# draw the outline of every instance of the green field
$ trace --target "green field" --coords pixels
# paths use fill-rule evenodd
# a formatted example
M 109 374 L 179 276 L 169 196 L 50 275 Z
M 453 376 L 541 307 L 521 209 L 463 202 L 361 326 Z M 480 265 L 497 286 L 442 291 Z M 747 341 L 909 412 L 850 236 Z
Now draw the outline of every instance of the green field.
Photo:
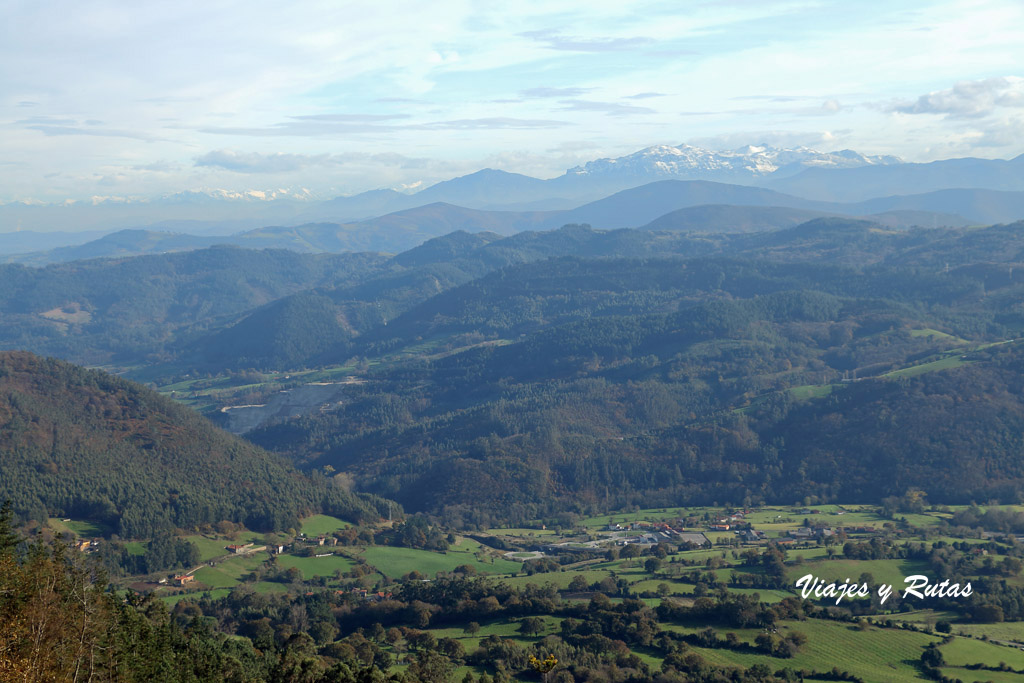
M 418 549 L 383 546 L 369 546 L 362 553 L 362 557 L 371 565 L 390 578 L 399 578 L 415 570 L 431 579 L 438 572 L 451 572 L 458 566 L 465 564 L 475 567 L 480 574 L 508 574 L 519 571 L 521 563 L 498 558 L 489 558 L 483 561 L 477 560 L 473 553 L 466 552 L 450 551 L 445 554 Z
M 949 643 L 940 647 L 947 665 L 963 667 L 974 664 L 981 664 L 989 666 L 995 666 L 1003 662 L 1015 669 L 1024 669 L 1024 652 L 1014 647 L 1000 645 L 971 638 L 956 637 Z M 977 678 L 984 681 L 986 672 L 979 671 Z
M 454 639 L 460 642 L 469 654 L 478 648 L 481 640 L 493 635 L 516 642 L 521 645 L 526 646 L 541 639 L 546 635 L 557 634 L 561 623 L 561 619 L 553 616 L 543 616 L 539 617 L 544 623 L 544 628 L 539 634 L 532 636 L 525 636 L 519 632 L 519 620 L 514 620 L 495 622 L 484 622 L 480 624 L 480 630 L 474 635 L 468 635 L 462 627 L 427 629 L 438 639 L 446 637 Z
M 212 590 L 200 592 L 186 593 L 181 593 L 173 595 L 161 597 L 161 600 L 170 607 L 174 605 L 178 602 L 184 599 L 197 599 L 202 596 L 206 595 L 215 600 L 228 596 L 231 592 L 231 588 L 220 588 Z
M 267 556 L 264 552 L 251 555 L 232 557 L 223 561 L 212 567 L 202 567 L 195 572 L 196 580 L 206 585 L 214 588 L 231 587 L 239 584 L 242 577 L 255 571 L 266 561 Z
M 57 532 L 84 538 L 97 538 L 105 535 L 112 530 L 101 524 L 90 521 L 78 520 L 69 520 L 65 521 L 59 518 L 49 518 L 48 525 Z
M 978 638 L 985 636 L 992 640 L 1019 642 L 1024 644 L 1024 622 L 1004 622 L 989 624 L 967 624 L 955 623 L 955 614 L 952 618 L 947 618 L 952 624 L 954 633 L 962 633 Z
M 553 536 L 557 533 L 550 529 L 511 528 L 497 528 L 490 529 L 486 532 L 495 536 L 526 537 Z
M 1009 672 L 960 668 L 954 667 L 944 667 L 941 670 L 944 675 L 952 679 L 964 681 L 970 683 L 976 681 L 982 683 L 1020 683 L 1024 678 L 1021 674 L 1017 673 Z
M 827 559 L 828 555 L 828 547 L 812 547 L 810 548 L 792 548 L 786 550 L 786 555 L 787 561 L 793 561 L 798 558 L 802 558 L 806 561 Z M 841 555 L 841 548 L 833 548 L 834 552 Z
M 805 400 L 815 398 L 821 398 L 829 396 L 835 389 L 837 385 L 828 384 L 824 385 L 805 385 L 792 387 L 788 390 L 793 399 L 798 400 Z
M 348 528 L 352 526 L 349 522 L 328 515 L 318 514 L 302 520 L 301 532 L 308 536 L 315 537 L 330 534 L 336 531 Z
M 916 365 L 886 373 L 880 376 L 886 378 L 913 377 L 930 372 L 954 368 L 962 366 L 970 362 L 963 359 L 958 355 L 953 355 L 948 357 L 933 361 Z
M 317 576 L 332 577 L 339 571 L 343 573 L 347 572 L 356 564 L 350 559 L 340 555 L 330 555 L 323 557 L 301 557 L 285 554 L 277 557 L 277 564 L 285 569 L 294 567 L 300 570 L 304 579 L 309 579 Z
M 898 591 L 905 587 L 904 578 L 916 574 L 928 574 L 929 568 L 927 562 L 901 559 L 875 560 L 858 560 L 836 559 L 808 562 L 798 565 L 788 566 L 786 572 L 787 580 L 794 584 L 802 575 L 811 574 L 826 582 L 842 582 L 849 578 L 851 582 L 856 582 L 862 573 L 866 572 L 872 575 L 871 587 L 873 591 L 881 582 L 894 586 L 894 591 Z
M 571 571 L 540 573 L 529 576 L 524 575 L 501 579 L 502 582 L 518 588 L 531 584 L 540 585 L 552 584 L 559 589 L 566 589 L 571 581 L 577 576 L 581 576 L 587 581 L 588 585 L 599 581 L 609 576 L 609 572 L 605 570 L 585 570 L 581 571 Z
M 935 636 L 915 632 L 871 627 L 865 631 L 860 631 L 847 623 L 809 620 L 801 622 L 785 622 L 778 635 L 785 636 L 788 630 L 798 630 L 808 636 L 808 641 L 792 659 L 781 660 L 763 655 L 720 649 L 693 647 L 694 651 L 711 663 L 722 665 L 736 665 L 748 667 L 758 663 L 766 664 L 773 670 L 785 667 L 796 669 L 806 668 L 824 672 L 836 667 L 861 677 L 869 683 L 891 683 L 899 681 L 921 681 L 914 663 L 918 661 L 925 646 L 938 640 Z
M 910 337 L 925 337 L 950 341 L 959 344 L 966 345 L 970 343 L 968 341 L 950 334 L 929 328 L 923 328 L 919 329 L 913 329 L 909 331 Z
M 236 579 L 229 576 L 224 572 L 215 568 L 209 567 L 204 567 L 197 570 L 194 574 L 197 581 L 211 588 L 216 588 L 233 587 L 239 583 Z
M 251 585 L 255 592 L 263 594 L 286 593 L 289 587 L 281 583 L 266 581 L 261 581 Z
M 127 552 L 131 555 L 141 556 L 145 554 L 146 550 L 146 543 L 135 541 L 124 543 Z
M 195 544 L 199 550 L 200 556 L 200 561 L 205 562 L 217 557 L 225 556 L 229 552 L 225 547 L 232 542 L 221 539 L 213 539 L 206 536 L 196 534 L 184 537 L 185 539 Z

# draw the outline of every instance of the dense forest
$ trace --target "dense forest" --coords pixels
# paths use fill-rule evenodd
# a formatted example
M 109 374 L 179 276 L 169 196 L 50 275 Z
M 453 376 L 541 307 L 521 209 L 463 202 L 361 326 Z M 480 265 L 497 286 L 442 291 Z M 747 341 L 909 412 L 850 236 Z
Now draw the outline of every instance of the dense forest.
M 165 368 L 169 373 L 184 367 L 202 371 L 253 368 L 281 370 L 328 364 L 353 355 L 370 355 L 382 348 L 370 344 L 389 337 L 405 343 L 409 338 L 446 330 L 393 326 L 407 325 L 418 315 L 430 315 L 476 333 L 477 317 L 460 322 L 456 314 L 473 314 L 472 309 L 457 309 L 459 299 L 493 287 L 498 278 L 508 287 L 520 280 L 526 291 L 542 287 L 536 295 L 581 284 L 567 280 L 540 283 L 559 273 L 547 260 L 570 257 L 590 262 L 608 258 L 661 259 L 670 256 L 688 260 L 691 266 L 704 259 L 755 261 L 761 266 L 819 265 L 816 288 L 836 266 L 845 277 L 858 274 L 863 295 L 893 296 L 912 277 L 917 291 L 927 302 L 936 300 L 948 286 L 1005 287 L 1013 269 L 996 264 L 1013 264 L 1024 250 L 1019 226 L 995 226 L 983 229 L 890 230 L 869 222 L 846 219 L 817 219 L 789 229 L 747 235 L 637 230 L 598 230 L 572 225 L 545 232 L 527 232 L 504 238 L 488 233 L 456 233 L 435 239 L 395 257 L 356 283 L 317 289 L 315 300 L 299 296 L 294 302 L 271 304 L 236 324 L 197 339 L 191 346 L 182 346 Z M 699 281 L 699 271 L 690 281 L 664 287 L 694 300 L 714 291 L 713 283 Z M 328 329 L 318 328 L 315 335 L 291 322 L 301 316 L 332 320 Z M 624 293 L 632 283 L 642 290 L 660 287 L 634 273 L 617 288 Z M 479 301 L 480 306 L 517 304 L 526 293 L 509 291 L 512 300 Z M 786 286 L 776 267 L 772 290 Z M 633 302 L 630 311 L 647 311 L 648 302 Z M 578 297 L 560 303 L 565 309 L 583 301 Z M 284 328 L 290 331 L 288 344 L 279 344 Z M 242 353 L 234 354 L 234 343 L 243 340 Z M 941 290 L 929 296 L 924 290 L 933 285 Z M 847 285 L 837 282 L 828 291 L 840 290 Z M 951 275 L 941 281 L 925 275 Z M 807 286 L 796 281 L 790 288 Z M 882 288 L 877 295 L 869 287 Z
M 193 528 L 228 520 L 259 530 L 277 530 L 297 527 L 299 517 L 314 512 L 327 512 L 351 519 L 376 519 L 379 501 L 350 494 L 324 477 L 305 476 L 277 457 L 220 430 L 196 413 L 146 388 L 108 374 L 21 352 L 0 352 L 0 488 L 21 519 L 42 522 L 53 516 L 90 519 L 125 538 L 148 538 L 177 527 Z
M 136 367 L 164 363 L 157 375 L 189 368 L 207 372 L 251 368 L 288 370 L 362 351 L 357 339 L 439 294 L 508 267 L 560 257 L 597 258 L 725 257 L 795 263 L 922 268 L 933 272 L 989 264 L 1018 262 L 1024 246 L 1019 225 L 967 228 L 893 230 L 861 220 L 824 218 L 781 230 L 749 234 L 637 230 L 599 230 L 573 225 L 545 232 L 526 232 L 504 238 L 492 233 L 453 233 L 392 257 L 375 254 L 303 254 L 279 250 L 260 251 L 221 246 L 185 253 L 80 261 L 37 268 L 0 264 L 0 348 L 29 350 L 81 363 Z M 1010 270 L 991 267 L 983 279 L 997 286 Z M 296 326 L 296 318 L 315 316 L 320 323 Z M 233 353 L 238 341 L 246 342 L 240 353 Z M 301 295 L 295 302 L 280 301 L 292 295 Z
M 10 344 L 72 357 L 135 365 L 128 375 L 167 385 L 231 373 L 250 383 L 243 403 L 264 403 L 273 393 L 262 385 L 264 373 L 340 368 L 356 381 L 346 385 L 342 400 L 298 418 L 262 425 L 246 437 L 315 474 L 343 472 L 359 491 L 397 500 L 409 509 L 445 515 L 456 526 L 523 520 L 545 514 L 650 503 L 881 499 L 918 485 L 938 499 L 1017 501 L 1021 474 L 1012 466 L 1018 413 L 1016 345 L 990 346 L 1017 338 L 1024 326 L 1021 226 L 894 230 L 861 220 L 822 218 L 781 230 L 744 234 L 594 229 L 579 225 L 514 235 L 457 232 L 398 255 L 304 255 L 220 247 L 191 253 L 69 264 L 36 270 L 7 265 L 0 274 L 14 285 L 0 307 Z M 158 524 L 106 499 L 131 500 L 135 486 L 124 483 L 86 502 L 61 489 L 15 497 L 21 511 L 97 509 L 114 528 L 148 529 Z M 35 473 L 42 448 L 68 458 L 78 447 L 73 433 L 8 428 L 33 455 L 9 464 L 32 491 L 52 485 Z M 279 528 L 290 513 L 251 510 L 232 516 L 212 507 L 160 501 L 160 520 L 251 519 L 256 526 Z M 957 433 L 936 448 L 933 436 L 941 426 Z M 323 504 L 303 493 L 297 511 Z M 896 475 L 883 477 L 871 463 L 885 462 Z M 165 435 L 145 445 L 148 453 L 169 441 Z M 223 419 L 215 396 L 208 417 Z M 232 492 L 233 473 L 217 483 Z M 69 471 L 55 460 L 57 479 Z
M 257 429 L 249 438 L 307 465 L 353 471 L 366 490 L 397 499 L 410 508 L 440 512 L 485 525 L 492 510 L 519 521 L 566 506 L 612 507 L 646 503 L 834 500 L 839 496 L 877 500 L 918 485 L 939 497 L 1016 500 L 1021 474 L 1011 467 L 1002 480 L 985 475 L 963 479 L 964 471 L 988 472 L 989 459 L 1012 461 L 1020 446 L 1011 439 L 981 438 L 988 430 L 1003 434 L 1019 408 L 1012 389 L 997 394 L 980 388 L 978 373 L 1016 380 L 1016 345 L 976 349 L 985 343 L 1015 338 L 1024 320 L 1011 302 L 1024 290 L 1010 268 L 982 264 L 941 270 L 916 264 L 852 266 L 719 258 L 553 259 L 508 267 L 436 295 L 355 340 L 367 358 L 429 340 L 442 340 L 432 358 L 370 368 L 340 410 Z M 884 401 L 906 406 L 923 425 L 938 420 L 964 436 L 932 450 L 928 429 L 900 429 L 901 439 L 892 439 L 852 418 Z M 949 390 L 976 407 L 952 414 L 927 396 Z M 901 368 L 945 358 L 948 370 L 900 378 Z M 819 412 L 829 407 L 835 431 L 806 440 Z M 871 458 L 899 467 L 902 477 L 881 477 Z M 804 443 L 832 453 L 822 459 Z M 936 382 L 954 382 L 938 391 L 928 388 Z

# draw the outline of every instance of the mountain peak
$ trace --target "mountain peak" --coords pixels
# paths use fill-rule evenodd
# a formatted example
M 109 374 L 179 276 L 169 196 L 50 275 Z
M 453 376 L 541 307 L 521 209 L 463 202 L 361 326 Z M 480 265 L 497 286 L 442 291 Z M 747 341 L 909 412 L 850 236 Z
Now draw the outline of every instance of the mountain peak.
M 887 156 L 867 156 L 851 150 L 836 152 L 822 152 L 802 146 L 791 148 L 776 148 L 764 143 L 743 146 L 733 150 L 716 151 L 685 144 L 675 145 L 655 145 L 623 157 L 599 159 L 567 170 L 566 176 L 622 176 L 660 178 L 727 180 L 732 181 L 750 181 L 782 171 L 787 175 L 809 167 L 845 168 L 858 166 L 903 163 L 898 158 Z

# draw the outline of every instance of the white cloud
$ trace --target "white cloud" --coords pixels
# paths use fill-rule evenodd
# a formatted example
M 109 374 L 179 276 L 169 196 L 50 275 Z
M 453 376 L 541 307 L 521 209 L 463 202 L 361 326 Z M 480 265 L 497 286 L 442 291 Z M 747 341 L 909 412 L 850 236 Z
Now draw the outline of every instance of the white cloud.
M 246 153 L 229 150 L 215 150 L 196 158 L 195 167 L 215 167 L 241 173 L 278 173 L 298 170 L 311 166 L 323 165 L 332 163 L 332 157 L 328 155 L 319 155 L 313 156 L 297 154 L 274 153 L 270 154 Z
M 863 0 L 782 0 L 681 3 L 664 0 L 524 0 L 513 8 L 456 0 L 430 4 L 403 4 L 311 0 L 297 5 L 259 0 L 127 4 L 113 0 L 0 3 L 0 23 L 8 27 L 0 46 L 0 147 L 8 164 L 0 168 L 0 199 L 82 197 L 100 193 L 99 182 L 116 183 L 120 194 L 167 193 L 198 185 L 232 186 L 254 172 L 287 185 L 345 192 L 443 179 L 442 173 L 471 171 L 481 159 L 505 160 L 506 170 L 551 176 L 564 171 L 565 155 L 542 153 L 570 140 L 587 140 L 594 157 L 624 154 L 657 142 L 727 137 L 740 145 L 758 141 L 759 130 L 817 145 L 817 129 L 846 130 L 842 144 L 866 153 L 889 152 L 910 158 L 944 138 L 989 155 L 1014 156 L 1024 150 L 1005 127 L 1020 104 L 1020 79 L 990 77 L 1016 73 L 1024 61 L 1024 6 L 1017 0 Z M 895 117 L 874 101 L 909 114 Z
M 716 150 L 733 150 L 748 144 L 763 144 L 780 148 L 807 147 L 821 151 L 832 151 L 843 144 L 843 139 L 848 139 L 850 131 L 766 131 L 748 130 L 727 134 L 697 138 L 687 141 L 691 144 Z
M 1001 108 L 1024 108 L 1024 78 L 1013 76 L 958 82 L 951 88 L 932 92 L 921 96 L 913 102 L 898 102 L 889 106 L 888 111 L 904 114 L 940 114 L 952 118 L 979 118 L 991 115 Z
M 574 87 L 535 87 L 522 90 L 519 93 L 521 97 L 532 98 L 547 98 L 570 97 L 576 97 L 583 95 L 592 90 L 592 88 Z
M 822 103 L 821 108 L 822 112 L 831 114 L 840 112 L 843 108 L 842 104 L 838 100 L 831 98 Z
M 646 107 L 610 102 L 604 102 L 574 99 L 560 101 L 561 109 L 569 111 L 600 112 L 612 116 L 624 116 L 638 114 L 655 114 L 655 110 Z
M 196 158 L 193 163 L 197 167 L 219 168 L 238 173 L 257 174 L 279 174 L 302 170 L 314 167 L 341 166 L 352 164 L 363 165 L 370 164 L 410 169 L 423 168 L 429 165 L 429 159 L 419 159 L 393 153 L 368 154 L 364 153 L 330 154 L 309 155 L 303 154 L 244 152 L 228 149 L 222 149 L 209 152 Z
M 630 50 L 651 44 L 653 39 L 646 37 L 588 37 L 566 36 L 553 29 L 522 32 L 522 36 L 538 41 L 550 49 L 557 50 L 585 52 L 613 52 Z

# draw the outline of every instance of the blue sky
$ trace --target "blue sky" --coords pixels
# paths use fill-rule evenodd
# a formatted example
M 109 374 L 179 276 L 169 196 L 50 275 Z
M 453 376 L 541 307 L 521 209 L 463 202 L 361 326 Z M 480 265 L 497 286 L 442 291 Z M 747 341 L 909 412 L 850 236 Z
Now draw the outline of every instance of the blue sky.
M 549 178 L 590 159 L 627 154 L 649 145 L 686 143 L 722 149 L 760 143 L 898 155 L 913 162 L 968 155 L 1004 159 L 1024 153 L 1024 8 L 1019 0 L 920 2 L 738 0 L 650 2 L 276 2 L 219 0 L 127 3 L 102 0 L 4 0 L 0 10 L 0 201 L 146 197 L 197 189 L 306 189 L 327 197 L 381 187 L 414 187 L 489 167 Z

